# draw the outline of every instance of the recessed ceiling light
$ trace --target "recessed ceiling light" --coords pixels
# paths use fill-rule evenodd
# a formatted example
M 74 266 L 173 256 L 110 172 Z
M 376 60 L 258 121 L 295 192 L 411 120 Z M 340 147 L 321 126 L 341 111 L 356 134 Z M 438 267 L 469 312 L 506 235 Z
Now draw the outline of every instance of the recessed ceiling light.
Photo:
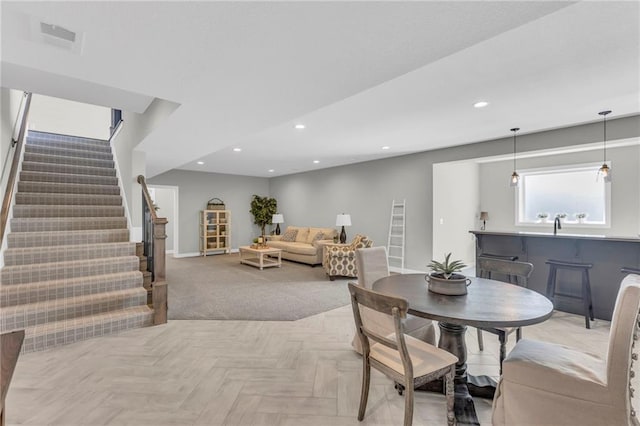
M 204 165 L 204 162 L 202 161 L 197 161 L 197 164 L 200 165 Z
M 313 160 L 313 163 L 316 164 L 320 163 L 320 161 L 318 160 Z
M 269 169 L 268 172 L 270 173 L 272 173 L 276 170 L 272 169 Z
M 380 149 L 385 150 L 387 150 L 391 148 L 388 146 L 384 146 Z
M 487 106 L 490 104 L 486 101 L 479 101 L 475 103 L 472 105 L 476 108 L 482 108 Z
M 297 124 L 293 127 L 295 127 L 295 129 L 300 130 L 304 129 L 307 127 L 303 124 Z
M 243 150 L 240 148 L 233 148 L 233 151 L 236 152 L 240 152 Z

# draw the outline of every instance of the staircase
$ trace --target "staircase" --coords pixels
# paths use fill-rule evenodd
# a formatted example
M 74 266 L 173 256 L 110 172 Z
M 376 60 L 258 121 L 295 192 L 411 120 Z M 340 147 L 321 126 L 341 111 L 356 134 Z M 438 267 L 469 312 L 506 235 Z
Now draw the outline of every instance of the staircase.
M 136 255 L 136 243 L 129 242 L 129 233 L 110 146 L 107 141 L 29 131 L 26 144 L 7 241 L 8 247 L 4 253 L 4 266 L 0 271 L 0 333 L 25 328 L 24 352 L 37 351 L 76 341 L 152 324 L 154 311 L 147 306 L 147 291 L 143 285 L 143 275 L 139 267 L 146 262 Z

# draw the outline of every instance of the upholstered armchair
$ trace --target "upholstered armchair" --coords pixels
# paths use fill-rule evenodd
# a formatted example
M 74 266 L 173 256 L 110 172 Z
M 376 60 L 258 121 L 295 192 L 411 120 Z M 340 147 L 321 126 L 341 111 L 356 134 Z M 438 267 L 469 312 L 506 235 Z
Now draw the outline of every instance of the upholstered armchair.
M 368 248 L 372 246 L 372 241 L 363 235 L 357 234 L 350 244 L 328 244 L 324 246 L 323 266 L 331 281 L 335 280 L 335 276 L 357 277 L 357 271 L 355 250 L 361 248 Z
M 617 298 L 610 327 L 608 353 L 604 358 L 559 344 L 523 339 L 518 342 L 503 363 L 503 373 L 497 387 L 493 402 L 492 422 L 494 426 L 519 425 L 533 426 L 548 425 L 574 425 L 589 426 L 638 424 L 636 412 L 632 405 L 633 388 L 635 375 L 634 362 L 637 358 L 638 346 L 637 342 L 640 301 L 640 275 L 629 275 L 622 280 Z

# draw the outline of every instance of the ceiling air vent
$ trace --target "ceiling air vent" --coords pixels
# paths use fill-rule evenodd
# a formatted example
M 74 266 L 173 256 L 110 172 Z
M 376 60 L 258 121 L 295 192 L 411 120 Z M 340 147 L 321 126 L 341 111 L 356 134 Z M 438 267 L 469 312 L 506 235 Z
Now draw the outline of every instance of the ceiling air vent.
M 33 38 L 34 41 L 38 40 L 43 43 L 67 50 L 77 54 L 81 54 L 83 37 L 84 33 L 76 32 L 58 25 L 53 24 L 33 19 L 31 25 L 34 37 Z
M 67 41 L 67 42 L 74 43 L 76 39 L 76 33 L 73 32 L 65 28 L 51 24 L 40 22 L 40 29 L 42 34 L 48 35 L 52 37 Z

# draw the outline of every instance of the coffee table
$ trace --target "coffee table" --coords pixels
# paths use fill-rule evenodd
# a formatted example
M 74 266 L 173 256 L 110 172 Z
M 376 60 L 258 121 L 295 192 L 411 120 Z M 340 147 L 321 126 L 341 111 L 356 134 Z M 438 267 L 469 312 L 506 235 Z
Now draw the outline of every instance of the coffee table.
M 240 256 L 240 263 L 257 267 L 261 270 L 267 267 L 281 267 L 282 263 L 281 258 L 282 249 L 268 247 L 259 249 L 248 246 L 242 246 L 239 248 Z

